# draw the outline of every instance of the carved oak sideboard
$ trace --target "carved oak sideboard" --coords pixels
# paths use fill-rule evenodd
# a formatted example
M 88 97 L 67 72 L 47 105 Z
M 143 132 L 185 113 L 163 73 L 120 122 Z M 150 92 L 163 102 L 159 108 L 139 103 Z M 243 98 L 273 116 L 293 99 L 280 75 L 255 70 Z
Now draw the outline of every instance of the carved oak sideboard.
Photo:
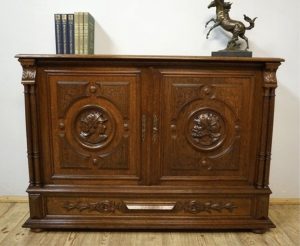
M 30 183 L 28 188 L 30 208 L 30 217 L 23 226 L 35 229 L 60 228 L 131 229 L 249 229 L 259 233 L 275 226 L 268 217 L 269 197 L 269 178 L 275 91 L 277 86 L 276 71 L 282 60 L 277 58 L 240 58 L 120 56 L 34 55 L 18 55 L 23 71 L 22 81 L 25 91 L 28 160 Z

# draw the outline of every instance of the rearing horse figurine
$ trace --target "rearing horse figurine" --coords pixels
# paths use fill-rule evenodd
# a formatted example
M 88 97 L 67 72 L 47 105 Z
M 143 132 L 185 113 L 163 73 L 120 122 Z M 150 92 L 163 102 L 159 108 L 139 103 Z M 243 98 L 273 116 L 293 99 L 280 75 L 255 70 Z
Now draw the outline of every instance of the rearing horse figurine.
M 236 43 L 238 42 L 239 37 L 245 40 L 247 44 L 246 50 L 250 49 L 249 48 L 249 44 L 248 39 L 245 35 L 246 30 L 250 30 L 250 29 L 254 28 L 255 21 L 257 18 L 252 19 L 245 15 L 244 16 L 244 20 L 250 23 L 251 24 L 247 27 L 241 22 L 240 21 L 232 20 L 229 15 L 229 12 L 231 8 L 232 3 L 226 2 L 223 1 L 225 0 L 214 0 L 209 4 L 208 8 L 216 7 L 216 13 L 217 19 L 213 18 L 209 20 L 206 24 L 206 28 L 211 21 L 215 22 L 216 23 L 212 26 L 207 34 L 207 38 L 209 38 L 210 32 L 215 28 L 219 26 L 220 26 L 225 30 L 231 32 L 233 35 L 230 41 L 228 42 L 226 50 L 238 50 L 240 45 Z

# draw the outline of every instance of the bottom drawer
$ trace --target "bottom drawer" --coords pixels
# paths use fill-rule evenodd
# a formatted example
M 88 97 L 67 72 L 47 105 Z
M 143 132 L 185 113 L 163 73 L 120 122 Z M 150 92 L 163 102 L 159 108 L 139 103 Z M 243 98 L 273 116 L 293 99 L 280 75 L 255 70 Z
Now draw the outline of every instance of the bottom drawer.
M 57 197 L 49 196 L 45 198 L 46 206 L 47 216 L 51 216 L 100 217 L 111 217 L 136 216 L 146 217 L 150 216 L 165 217 L 194 217 L 225 218 L 229 217 L 233 218 L 246 217 L 250 217 L 254 214 L 253 207 L 254 198 L 250 197 L 244 197 L 240 198 L 234 197 L 202 197 L 180 198 L 175 199 L 169 198 L 157 198 L 153 197 L 140 199 L 127 197 L 120 198 L 110 197 L 75 197 L 71 196 L 65 197 Z
M 40 194 L 30 194 L 30 217 L 23 226 L 26 227 L 39 229 L 43 228 L 66 229 L 160 229 L 188 229 L 192 230 L 205 229 L 242 229 L 265 230 L 275 226 L 268 218 L 268 208 L 269 194 L 257 194 L 253 193 L 241 194 L 226 193 L 218 194 L 196 194 L 182 193 L 178 194 L 162 193 L 155 193 L 149 194 L 142 193 L 128 194 L 74 193 L 59 193 L 48 192 Z

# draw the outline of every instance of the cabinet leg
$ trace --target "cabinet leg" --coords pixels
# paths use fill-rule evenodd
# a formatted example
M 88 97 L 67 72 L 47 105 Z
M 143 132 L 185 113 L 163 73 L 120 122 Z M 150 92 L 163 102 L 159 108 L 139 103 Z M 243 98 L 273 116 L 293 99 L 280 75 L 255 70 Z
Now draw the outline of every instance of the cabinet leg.
M 31 230 L 30 228 L 31 232 L 38 233 L 43 232 L 43 229 L 39 228 L 31 228 Z
M 268 230 L 264 229 L 255 229 L 251 231 L 254 233 L 257 234 L 263 234 Z

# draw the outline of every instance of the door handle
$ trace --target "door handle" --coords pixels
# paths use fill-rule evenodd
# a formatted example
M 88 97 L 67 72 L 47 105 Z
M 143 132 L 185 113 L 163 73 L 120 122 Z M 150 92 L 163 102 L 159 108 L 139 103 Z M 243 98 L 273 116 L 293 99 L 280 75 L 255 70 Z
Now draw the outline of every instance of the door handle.
M 141 128 L 142 126 L 141 130 L 141 134 L 142 140 L 143 143 L 145 141 L 146 131 L 146 116 L 144 113 L 142 116 Z
M 157 115 L 155 114 L 153 114 L 153 123 L 152 134 L 152 138 L 154 144 L 157 140 L 159 131 L 159 119 Z

